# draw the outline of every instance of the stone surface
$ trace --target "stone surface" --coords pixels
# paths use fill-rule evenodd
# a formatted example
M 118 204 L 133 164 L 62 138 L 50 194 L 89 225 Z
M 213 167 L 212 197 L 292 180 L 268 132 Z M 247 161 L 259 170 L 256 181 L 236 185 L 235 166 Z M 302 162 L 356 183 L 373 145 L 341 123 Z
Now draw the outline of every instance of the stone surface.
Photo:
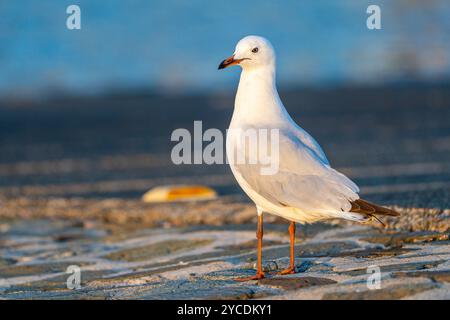
M 233 279 L 254 274 L 255 251 L 256 246 L 254 225 L 243 225 L 207 226 L 161 229 L 127 227 L 110 229 L 108 223 L 84 224 L 58 220 L 32 220 L 16 221 L 10 220 L 0 234 L 1 240 L 9 245 L 0 248 L 0 297 L 4 299 L 250 299 L 407 299 L 415 297 L 449 299 L 450 248 L 447 244 L 448 234 L 432 232 L 411 233 L 406 237 L 404 231 L 382 230 L 368 226 L 316 224 L 313 232 L 300 232 L 302 226 L 298 226 L 299 234 L 296 245 L 296 274 L 282 276 L 277 273 L 288 266 L 289 238 L 284 226 L 267 222 L 265 230 L 263 258 L 267 277 L 261 281 L 237 282 Z M 71 289 L 67 288 L 67 279 L 73 274 L 65 272 L 70 264 L 81 267 L 81 289 Z M 380 289 L 374 289 L 369 285 L 372 267 L 380 267 Z M 397 241 L 384 241 L 393 237 Z

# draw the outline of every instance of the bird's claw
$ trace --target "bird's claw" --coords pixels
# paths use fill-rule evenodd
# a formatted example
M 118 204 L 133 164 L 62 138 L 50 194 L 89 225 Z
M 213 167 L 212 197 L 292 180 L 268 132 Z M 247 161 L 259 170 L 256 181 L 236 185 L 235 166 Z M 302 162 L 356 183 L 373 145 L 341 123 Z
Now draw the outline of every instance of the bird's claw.
M 235 278 L 234 280 L 239 282 L 243 282 L 255 280 L 260 280 L 265 278 L 265 276 L 263 272 L 259 272 L 261 273 L 257 273 L 253 276 L 240 278 Z
M 295 274 L 296 272 L 294 267 L 290 267 L 290 268 L 285 269 L 279 272 L 278 271 L 278 275 L 284 275 L 291 274 Z

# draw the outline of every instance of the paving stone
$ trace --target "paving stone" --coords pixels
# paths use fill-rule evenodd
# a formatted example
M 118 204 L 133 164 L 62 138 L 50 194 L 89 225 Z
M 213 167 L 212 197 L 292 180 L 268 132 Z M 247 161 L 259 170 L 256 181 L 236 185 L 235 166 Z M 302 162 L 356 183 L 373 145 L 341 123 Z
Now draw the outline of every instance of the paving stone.
M 444 241 L 449 240 L 449 233 L 425 232 L 413 232 L 411 233 L 407 233 L 389 234 L 364 238 L 360 239 L 363 241 L 367 241 L 373 243 L 380 243 L 386 246 L 399 246 L 406 243 L 418 243 L 438 241 Z
M 401 278 L 414 277 L 426 277 L 432 279 L 437 282 L 450 282 L 450 270 L 444 270 L 442 271 L 424 271 L 402 272 L 393 272 L 391 276 Z
M 148 260 L 152 258 L 177 252 L 181 250 L 187 250 L 198 247 L 210 244 L 212 241 L 208 239 L 197 239 L 193 240 L 174 240 L 166 241 L 146 246 L 134 248 L 126 249 L 111 253 L 103 257 L 112 260 L 139 261 Z
M 445 261 L 441 260 L 439 261 L 416 262 L 410 263 L 405 263 L 388 265 L 380 266 L 381 272 L 403 271 L 408 270 L 420 270 L 434 268 L 445 262 Z M 360 275 L 367 274 L 367 268 L 361 268 L 363 269 L 358 269 L 342 272 L 340 274 L 355 276 Z
M 261 284 L 270 286 L 279 287 L 285 290 L 292 290 L 310 287 L 313 286 L 320 286 L 337 283 L 337 281 L 325 278 L 313 277 L 292 277 L 286 276 L 282 278 L 269 278 L 263 279 L 258 282 Z
M 53 262 L 51 263 L 34 264 L 24 265 L 14 265 L 2 268 L 0 268 L 0 278 L 10 278 L 22 276 L 28 276 L 37 275 L 66 272 L 68 266 L 72 265 L 85 266 L 89 263 L 81 262 Z
M 433 283 L 415 284 L 407 284 L 407 283 L 403 285 L 394 286 L 377 290 L 368 290 L 360 292 L 347 292 L 327 293 L 323 296 L 322 300 L 380 300 L 395 299 L 399 299 L 436 288 L 439 286 Z

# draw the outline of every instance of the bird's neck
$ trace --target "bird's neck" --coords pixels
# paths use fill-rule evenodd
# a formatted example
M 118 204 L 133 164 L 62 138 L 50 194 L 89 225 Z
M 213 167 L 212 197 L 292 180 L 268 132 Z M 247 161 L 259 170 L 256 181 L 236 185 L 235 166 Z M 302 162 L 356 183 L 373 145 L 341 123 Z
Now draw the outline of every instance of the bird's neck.
M 276 81 L 275 66 L 265 66 L 252 69 L 243 69 L 240 80 L 235 102 L 235 110 L 234 108 L 232 123 L 237 124 L 241 122 L 247 122 L 262 123 L 269 120 L 275 121 L 285 116 L 286 112 L 277 92 Z

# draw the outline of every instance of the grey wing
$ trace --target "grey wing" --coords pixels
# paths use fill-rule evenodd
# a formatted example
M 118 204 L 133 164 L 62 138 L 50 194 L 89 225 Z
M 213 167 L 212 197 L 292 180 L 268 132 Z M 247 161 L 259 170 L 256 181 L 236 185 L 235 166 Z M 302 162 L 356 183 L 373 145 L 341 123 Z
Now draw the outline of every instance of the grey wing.
M 316 140 L 307 132 L 299 126 L 292 120 L 292 124 L 294 125 L 294 129 L 295 129 L 292 134 L 298 139 L 307 147 L 325 164 L 329 165 L 329 161 L 326 156 L 323 150 Z
M 350 202 L 358 198 L 358 187 L 349 179 L 342 174 L 331 168 L 312 150 L 290 135 L 281 135 L 279 146 L 279 163 L 278 170 L 272 175 L 262 175 L 261 164 L 239 164 L 234 167 L 246 182 L 258 193 L 273 204 L 298 208 L 305 211 L 348 211 L 352 208 Z

